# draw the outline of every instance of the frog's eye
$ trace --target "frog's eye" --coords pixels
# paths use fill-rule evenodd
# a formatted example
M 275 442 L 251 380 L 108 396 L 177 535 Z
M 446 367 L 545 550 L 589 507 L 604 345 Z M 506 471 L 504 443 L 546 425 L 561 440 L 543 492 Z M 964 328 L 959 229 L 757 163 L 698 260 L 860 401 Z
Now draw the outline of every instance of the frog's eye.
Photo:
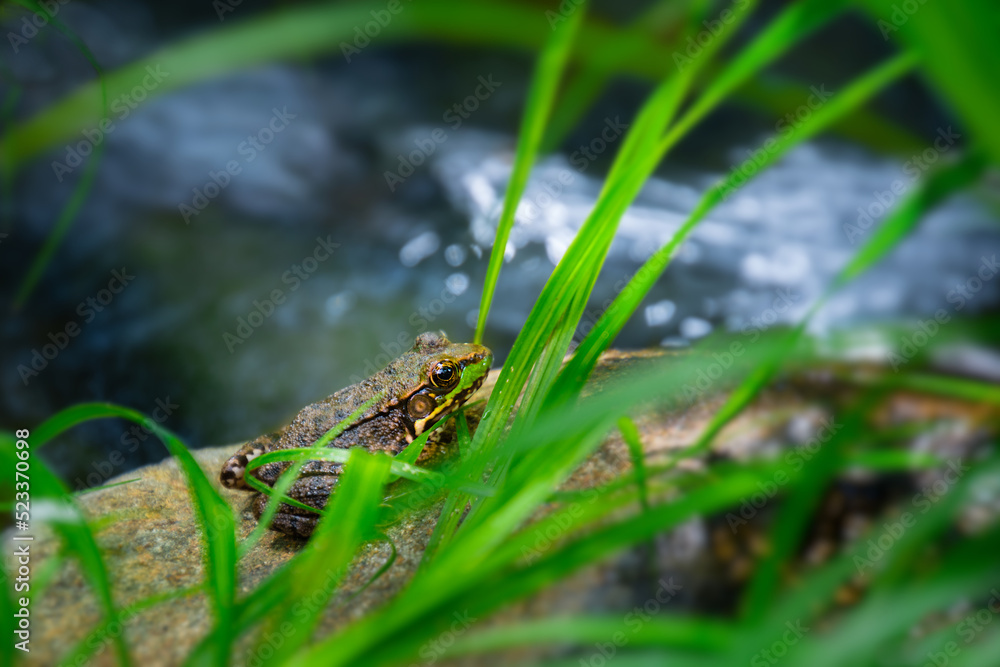
M 423 394 L 416 394 L 410 398 L 407 404 L 407 411 L 411 418 L 415 419 L 420 419 L 425 417 L 432 412 L 436 405 L 433 399 Z
M 439 362 L 433 366 L 430 372 L 430 381 L 433 386 L 440 388 L 447 387 L 454 384 L 458 381 L 460 373 L 456 363 L 449 360 L 445 360 Z

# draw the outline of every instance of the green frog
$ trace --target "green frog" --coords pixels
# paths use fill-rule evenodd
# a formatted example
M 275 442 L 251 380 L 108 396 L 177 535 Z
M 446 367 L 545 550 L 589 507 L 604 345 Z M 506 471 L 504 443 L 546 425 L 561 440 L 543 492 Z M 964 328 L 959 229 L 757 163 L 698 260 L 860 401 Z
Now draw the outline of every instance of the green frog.
M 482 345 L 451 343 L 443 333 L 428 332 L 417 336 L 412 349 L 369 378 L 302 409 L 292 422 L 279 431 L 259 437 L 243 445 L 223 466 L 220 476 L 222 484 L 230 488 L 253 491 L 244 478 L 249 460 L 268 452 L 283 449 L 308 447 L 328 431 L 374 398 L 374 402 L 348 427 L 326 446 L 341 448 L 362 447 L 370 452 L 385 452 L 395 456 L 423 432 L 465 403 L 485 381 L 492 362 L 492 352 Z M 323 509 L 337 484 L 343 464 L 324 461 L 308 461 L 287 495 L 311 507 Z M 309 538 L 320 518 L 318 514 L 282 503 L 271 524 L 272 529 Z M 290 462 L 271 462 L 253 469 L 251 475 L 272 487 Z M 268 496 L 259 492 L 252 502 L 253 513 L 259 520 L 267 505 Z

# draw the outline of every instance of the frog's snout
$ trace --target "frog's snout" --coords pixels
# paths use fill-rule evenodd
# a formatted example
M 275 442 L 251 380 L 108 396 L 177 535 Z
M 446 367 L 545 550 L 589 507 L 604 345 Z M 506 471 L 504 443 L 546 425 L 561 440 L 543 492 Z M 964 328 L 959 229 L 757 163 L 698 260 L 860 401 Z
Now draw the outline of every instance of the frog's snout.
M 493 356 L 492 351 L 487 348 L 482 348 L 482 351 L 478 353 L 476 359 L 477 363 L 484 360 L 491 364 Z

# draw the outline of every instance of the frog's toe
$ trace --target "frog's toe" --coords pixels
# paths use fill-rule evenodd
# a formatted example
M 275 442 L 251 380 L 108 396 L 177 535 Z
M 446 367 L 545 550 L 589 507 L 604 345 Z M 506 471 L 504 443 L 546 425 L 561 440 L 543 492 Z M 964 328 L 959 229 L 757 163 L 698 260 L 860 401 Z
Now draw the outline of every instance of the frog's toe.
M 245 444 L 231 457 L 224 464 L 220 473 L 220 482 L 227 488 L 248 490 L 252 488 L 245 482 L 245 474 L 248 463 L 258 456 L 270 450 L 277 441 L 279 435 L 274 433 L 261 436 Z

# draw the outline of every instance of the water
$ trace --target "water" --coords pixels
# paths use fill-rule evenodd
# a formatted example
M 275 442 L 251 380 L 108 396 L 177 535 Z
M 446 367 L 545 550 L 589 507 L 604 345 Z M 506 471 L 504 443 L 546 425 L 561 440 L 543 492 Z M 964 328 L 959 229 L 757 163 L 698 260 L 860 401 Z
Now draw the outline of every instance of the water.
M 477 54 L 457 60 L 449 53 L 417 48 L 367 53 L 349 67 L 332 59 L 315 64 L 265 66 L 144 100 L 114 122 L 94 187 L 55 260 L 26 308 L 2 319 L 0 420 L 7 429 L 31 427 L 62 408 L 82 401 L 108 400 L 151 414 L 194 446 L 236 442 L 277 426 L 303 406 L 372 373 L 427 329 L 444 329 L 452 339 L 470 339 L 478 313 L 479 295 L 510 167 L 529 60 Z M 712 212 L 693 233 L 617 341 L 619 347 L 684 346 L 716 330 L 754 330 L 795 322 L 876 227 L 859 228 L 859 209 L 877 212 L 879 198 L 898 180 L 906 190 L 912 181 L 902 164 L 842 143 L 825 141 L 802 146 Z M 485 341 L 502 361 L 543 284 L 589 212 L 641 87 L 618 85 L 561 150 L 535 168 L 508 247 Z M 962 196 L 942 205 L 887 260 L 833 299 L 813 322 L 814 334 L 858 323 L 928 316 L 940 308 L 958 309 L 952 290 L 974 277 L 1000 248 L 995 220 L 981 202 Z M 763 141 L 759 126 L 748 120 L 736 135 L 722 117 L 691 139 L 704 149 L 694 153 L 681 146 L 627 211 L 577 335 L 579 339 L 650 253 L 669 240 L 706 188 Z M 53 168 L 82 137 L 35 160 L 16 177 L 11 235 L 0 242 L 3 302 L 10 298 L 83 171 L 60 174 Z M 107 420 L 77 429 L 47 447 L 46 456 L 74 488 L 90 485 L 166 454 L 156 439 L 121 422 Z M 13 70 L 27 86 L 20 113 L 43 107 L 87 75 L 76 52 L 38 40 Z M 103 44 L 98 55 L 107 67 L 129 61 L 157 41 L 141 11 L 109 22 L 101 10 L 68 6 L 64 17 L 84 37 Z M 996 309 L 998 282 L 986 280 L 962 304 L 967 315 Z

